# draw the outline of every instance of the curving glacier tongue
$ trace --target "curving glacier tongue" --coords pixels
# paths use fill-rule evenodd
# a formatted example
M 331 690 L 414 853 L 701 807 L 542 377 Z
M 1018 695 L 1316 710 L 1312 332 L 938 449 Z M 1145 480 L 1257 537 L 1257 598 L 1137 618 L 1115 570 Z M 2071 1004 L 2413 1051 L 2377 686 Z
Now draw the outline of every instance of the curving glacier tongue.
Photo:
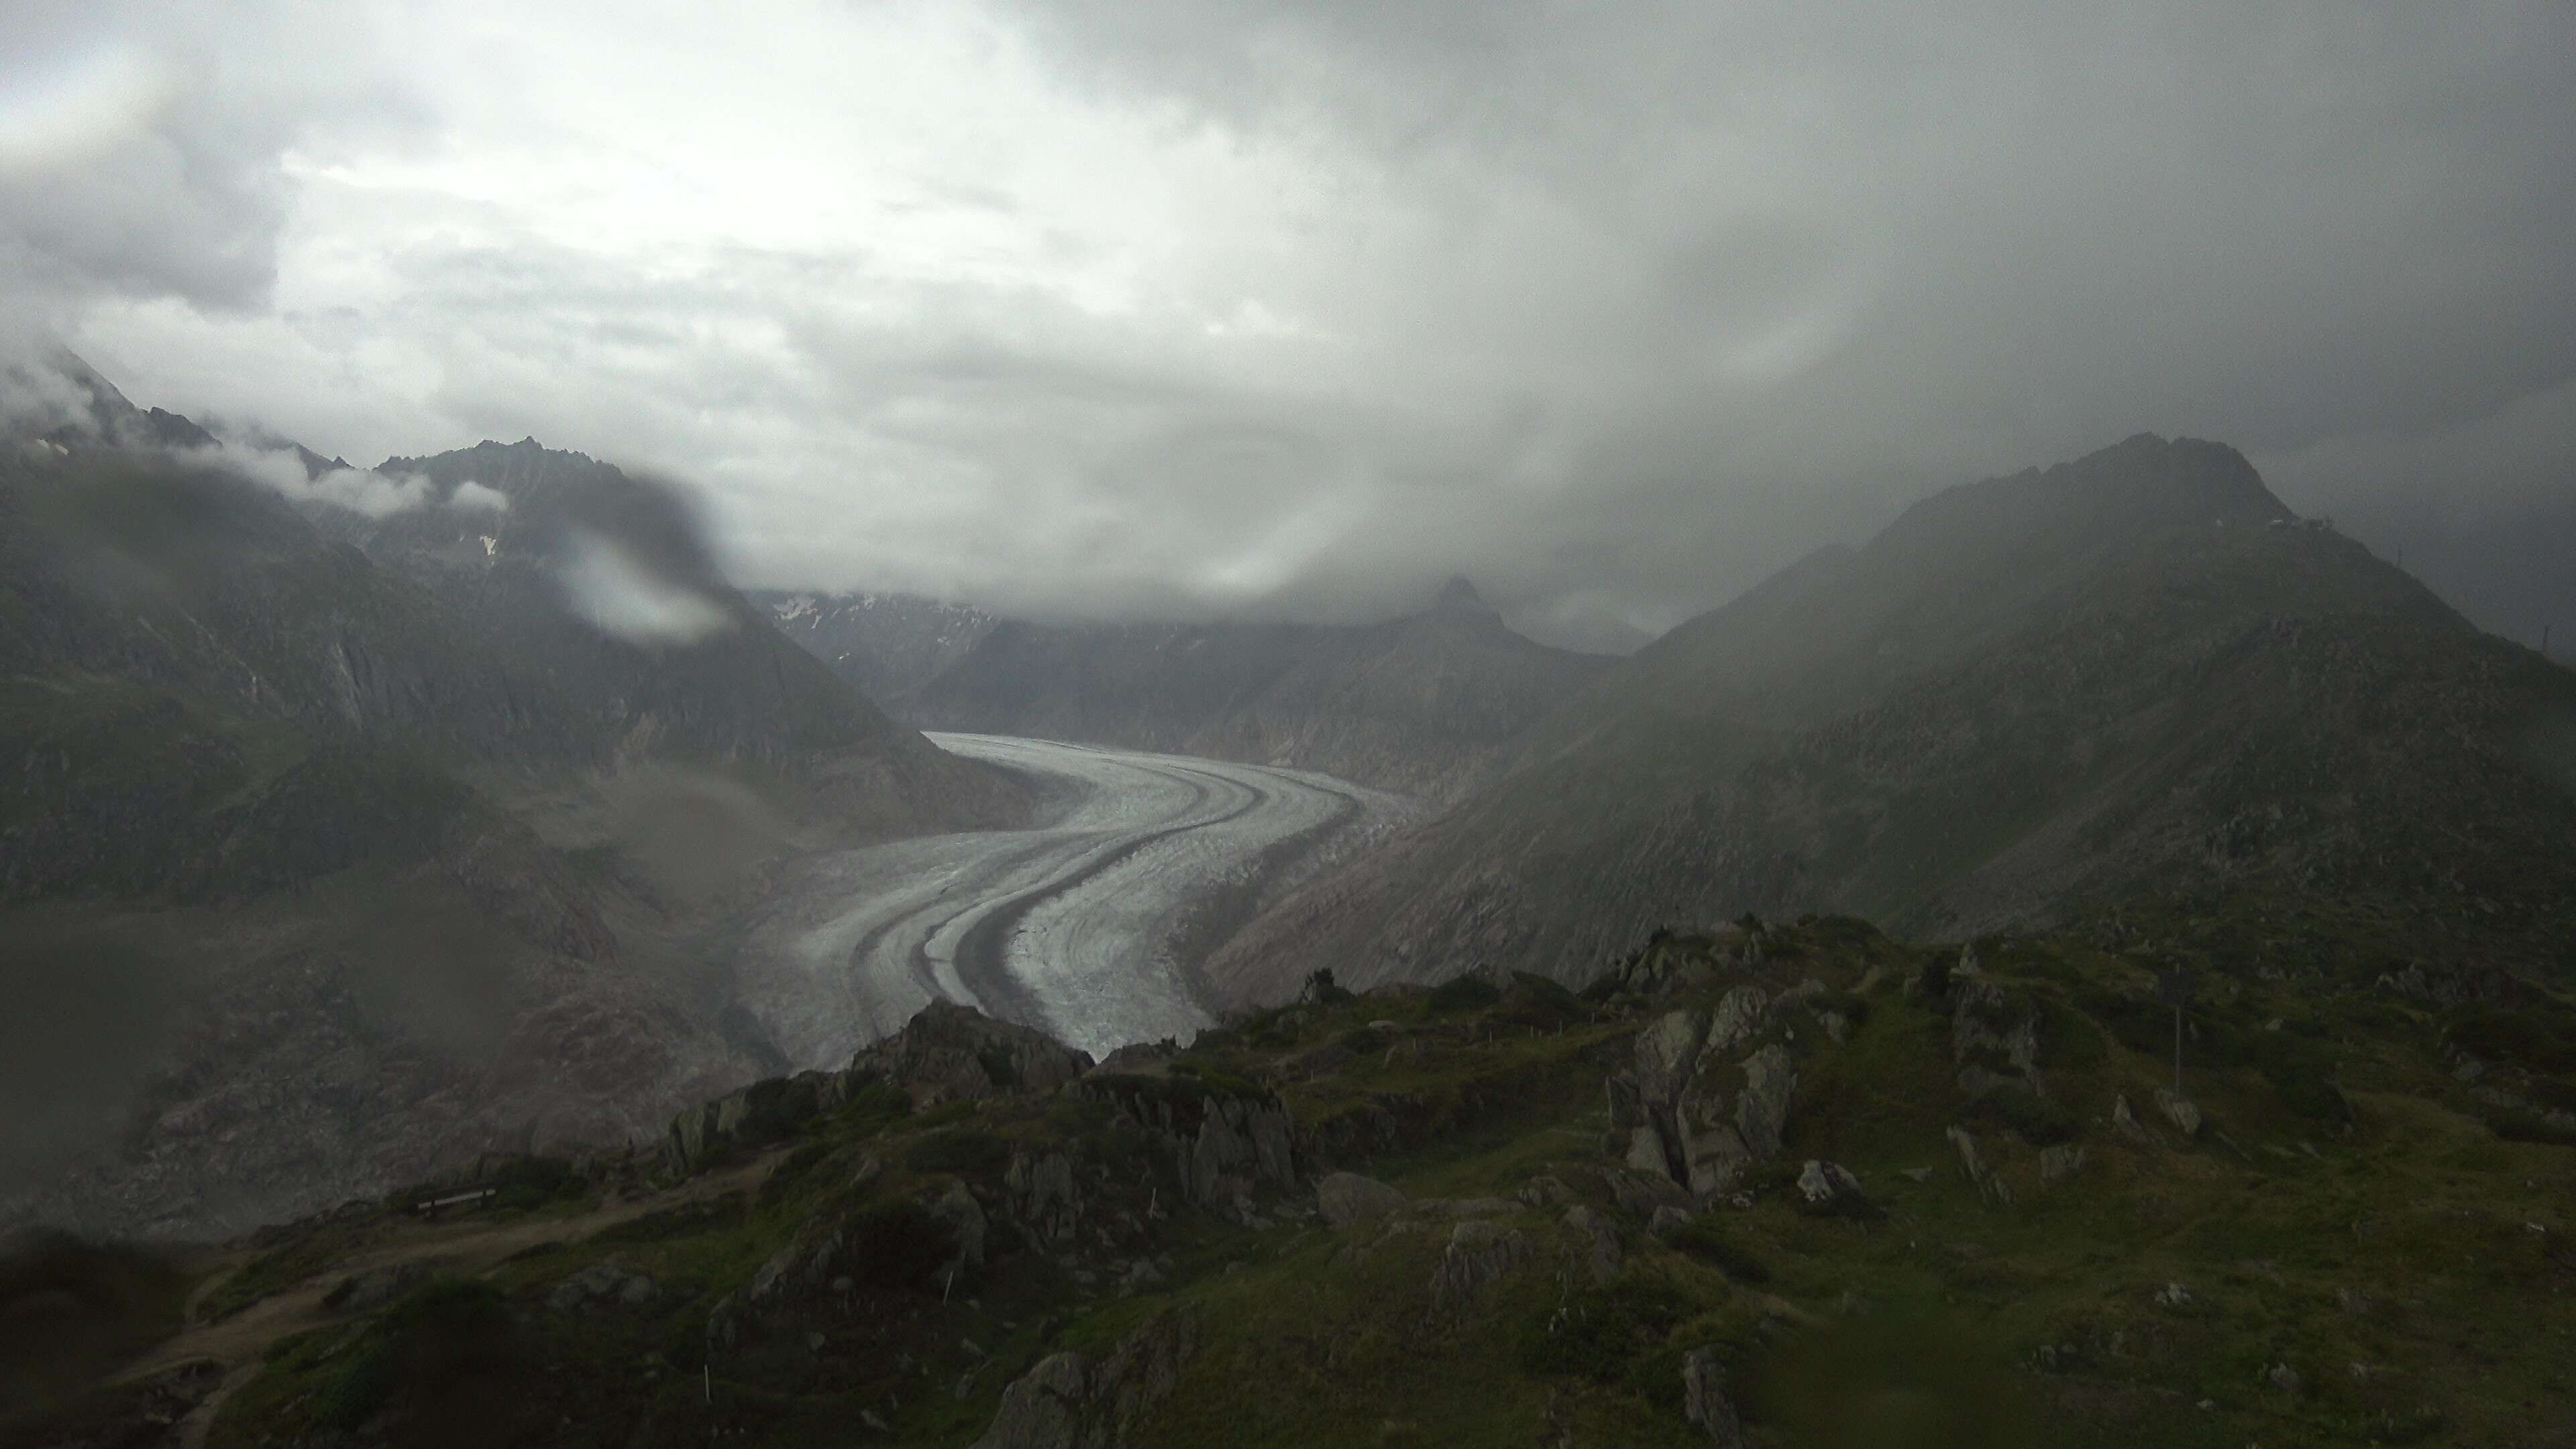
M 1318 775 L 1201 759 L 996 736 L 932 735 L 942 748 L 1024 773 L 1056 803 L 1049 819 L 1035 829 L 927 836 L 800 860 L 746 932 L 733 964 L 739 1000 L 793 1068 L 842 1065 L 858 1047 L 892 1032 L 933 997 L 974 1005 L 1100 1055 L 1126 1042 L 1188 1036 L 1215 1016 L 1196 967 L 1252 894 L 1342 841 L 1411 813 L 1409 800 Z

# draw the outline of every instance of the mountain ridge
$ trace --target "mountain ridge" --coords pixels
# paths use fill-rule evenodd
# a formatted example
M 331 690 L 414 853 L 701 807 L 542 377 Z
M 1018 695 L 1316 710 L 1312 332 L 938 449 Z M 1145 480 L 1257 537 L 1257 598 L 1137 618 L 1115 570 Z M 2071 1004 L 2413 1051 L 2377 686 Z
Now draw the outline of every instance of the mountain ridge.
M 1488 788 L 1442 818 L 1278 905 L 1210 963 L 1240 1000 L 1274 997 L 1306 970 L 1328 964 L 1348 980 L 1435 979 L 1484 962 L 1555 973 L 1615 951 L 1638 920 L 1694 921 L 1811 910 L 1859 910 L 1908 930 L 1962 931 L 2049 924 L 2141 889 L 2380 891 L 2409 903 L 2426 949 L 2439 947 L 2449 879 L 2463 871 L 2500 881 L 2470 898 L 2529 901 L 2528 922 L 2576 894 L 2545 844 L 2576 821 L 2551 745 L 2535 753 L 2525 734 L 2576 728 L 2566 674 L 2476 630 L 2414 580 L 2327 529 L 2294 519 L 2233 449 L 2143 436 L 2070 463 L 1955 489 L 1916 506 L 1860 550 L 1818 553 L 1640 651 L 1535 729 Z M 2472 846 L 2456 870 L 2419 846 L 2400 861 L 2370 842 L 2372 809 Z M 2486 921 L 2473 936 L 2535 970 L 2560 971 L 2545 927 Z
M 294 445 L 226 443 L 177 415 L 142 411 L 87 369 L 85 416 L 35 420 L 0 463 L 0 977 L 57 1009 L 0 1026 L 0 1116 L 10 1121 L 0 1214 L 167 1232 L 210 1221 L 251 1221 L 499 1146 L 623 1142 L 675 1103 L 759 1074 L 767 1044 L 726 1009 L 723 955 L 697 942 L 764 888 L 765 863 L 800 849 L 1017 821 L 1030 804 L 1014 779 L 935 750 L 777 636 L 720 576 L 671 490 L 532 442 L 406 460 L 364 476 Z M 95 1090 L 70 1091 L 32 1064 L 59 1060 Z
M 778 626 L 848 677 L 881 679 L 892 712 L 923 728 L 1032 736 L 1311 770 L 1439 802 L 1458 798 L 1487 773 L 1514 739 L 1571 690 L 1608 665 L 1608 659 L 1542 646 L 1512 631 L 1466 579 L 1452 578 L 1423 610 L 1369 626 L 1259 622 L 1050 624 L 894 596 L 766 595 Z

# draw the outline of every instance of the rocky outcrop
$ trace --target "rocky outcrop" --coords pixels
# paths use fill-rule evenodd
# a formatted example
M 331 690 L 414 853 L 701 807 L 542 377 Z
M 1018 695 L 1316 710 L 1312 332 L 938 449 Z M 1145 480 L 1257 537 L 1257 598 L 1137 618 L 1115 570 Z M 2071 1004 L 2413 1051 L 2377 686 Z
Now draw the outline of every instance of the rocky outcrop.
M 2081 1172 L 2087 1159 L 2087 1150 L 2083 1144 L 2064 1143 L 2050 1146 L 2042 1150 L 2039 1157 L 2041 1179 L 2044 1186 L 2052 1186 L 2071 1179 Z
M 2036 1013 L 2027 1002 L 2012 1002 L 2001 986 L 1990 980 L 1961 974 L 1953 985 L 1952 1035 L 1953 1063 L 1961 1089 L 1974 1098 L 2005 1084 L 2036 1089 L 2038 1044 Z
M 1958 1154 L 1964 1174 L 1986 1202 L 1994 1206 L 2008 1206 L 2012 1200 L 2010 1189 L 1983 1159 L 1972 1135 L 1962 1128 L 1954 1125 L 1944 1133 Z
M 1086 1079 L 1075 1091 L 1081 1097 L 1105 1103 L 1158 1147 L 1178 1178 L 1182 1201 L 1198 1205 L 1231 1203 L 1248 1197 L 1257 1189 L 1293 1189 L 1298 1183 L 1293 1118 L 1276 1095 L 1236 1090 L 1185 1077 L 1121 1077 L 1101 1075 Z
M 1735 1125 L 1745 1151 L 1754 1161 L 1767 1161 L 1779 1154 L 1791 1099 L 1798 1077 L 1786 1049 L 1776 1043 L 1764 1047 L 1743 1061 L 1744 1086 L 1736 1101 Z M 1694 1192 L 1710 1190 L 1693 1181 Z
M 592 1265 L 557 1283 L 547 1296 L 547 1306 L 557 1312 L 572 1312 L 592 1304 L 615 1302 L 637 1308 L 652 1301 L 659 1289 L 652 1279 L 614 1262 Z M 365 1304 L 348 1304 L 351 1311 L 363 1311 Z
M 851 1072 L 874 1072 L 911 1093 L 917 1104 L 984 1097 L 1008 1092 L 1053 1090 L 1079 1078 L 1095 1064 L 1087 1053 L 1065 1046 L 1037 1030 L 989 1018 L 976 1008 L 935 1000 L 923 1008 L 901 1031 L 859 1052 L 850 1063 Z
M 1116 1148 L 1103 1154 L 1080 1139 L 1014 1151 L 1003 1176 L 1001 1209 L 1019 1228 L 1040 1241 L 1055 1244 L 1133 1237 L 1148 1221 L 1186 1205 L 1215 1208 L 1246 1222 L 1263 1221 L 1260 1199 L 1296 1189 L 1301 1179 L 1288 1108 L 1274 1095 L 1210 1085 L 1194 1076 L 1093 1074 L 1068 1090 L 1073 1097 L 1109 1108 L 1105 1131 Z
M 1685 1418 L 1705 1432 L 1715 1449 L 1743 1449 L 1745 1442 L 1740 1415 L 1724 1391 L 1725 1369 L 1715 1349 L 1703 1347 L 1690 1350 L 1683 1358 L 1682 1371 Z
M 2137 1118 L 2125 1094 L 2115 1096 L 2112 1113 L 2112 1125 L 2118 1135 L 2135 1145 L 2150 1146 L 2157 1145 L 2154 1136 Z
M 1655 1019 L 1635 1038 L 1635 1066 L 1608 1078 L 1605 1087 L 1611 1130 L 1608 1146 L 1634 1172 L 1665 1177 L 1702 1202 L 1727 1192 L 1746 1166 L 1771 1160 L 1779 1154 L 1798 1080 L 1794 1059 L 1783 1044 L 1774 1040 L 1738 1058 L 1734 1054 L 1780 1025 L 1781 1008 L 1811 998 L 1821 987 L 1805 983 L 1772 997 L 1755 985 L 1730 989 L 1714 1013 L 1696 1008 L 1675 1009 Z
M 695 1172 L 730 1149 L 760 1147 L 788 1137 L 807 1120 L 846 1101 L 850 1078 L 840 1073 L 810 1072 L 787 1078 L 767 1079 L 675 1115 L 663 1141 L 664 1165 L 680 1176 Z
M 1073 1158 L 1061 1149 L 1024 1149 L 1013 1154 L 1003 1179 L 1010 1215 L 1042 1241 L 1052 1242 L 1071 1238 L 1085 1217 L 1085 1196 L 1077 1177 Z
M 1431 1283 L 1431 1315 L 1435 1318 L 1459 1315 L 1482 1303 L 1503 1279 L 1529 1265 L 1533 1253 L 1522 1232 L 1493 1222 L 1480 1220 L 1460 1223 L 1454 1229 Z
M 2187 1139 L 2197 1138 L 2203 1122 L 2202 1115 L 2196 1105 L 2188 1098 L 2168 1088 L 2156 1089 L 2155 1099 L 2159 1108 L 2171 1124 Z
M 729 1351 L 764 1331 L 806 1320 L 819 1304 L 845 1314 L 861 1292 L 898 1288 L 946 1290 L 984 1262 L 988 1219 L 964 1184 L 950 1182 L 944 1191 L 909 1200 L 863 1200 L 808 1217 L 785 1245 L 772 1254 L 742 1287 L 716 1301 L 704 1329 L 709 1352 Z
M 1708 1049 L 1722 1053 L 1736 1050 L 1749 1043 L 1764 1021 L 1768 1004 L 1768 994 L 1759 986 L 1747 984 L 1731 988 L 1719 1002 L 1708 1037 Z
M 926 1203 L 930 1215 L 946 1229 L 956 1246 L 956 1255 L 950 1266 L 955 1272 L 983 1265 L 988 1231 L 987 1218 L 980 1204 L 962 1182 L 952 1181 L 943 1193 Z
M 1100 1360 L 1072 1351 L 1047 1357 L 1007 1387 L 991 1426 L 975 1443 L 975 1449 L 1112 1449 L 1134 1441 L 1150 1414 L 1177 1390 L 1182 1370 L 1198 1351 L 1201 1334 L 1196 1316 L 1179 1308 L 1155 1316 Z
M 1607 1216 L 1588 1206 L 1578 1205 L 1567 1210 L 1561 1221 L 1576 1242 L 1579 1255 L 1596 1283 L 1606 1283 L 1617 1276 L 1624 1264 L 1624 1252 L 1615 1224 Z
M 1736 968 L 1760 963 L 1762 951 L 1761 938 L 1730 922 L 1698 930 L 1656 929 L 1643 945 L 1622 958 L 1603 975 L 1606 988 L 1613 994 L 1657 998 L 1708 984 L 1713 974 L 1712 960 Z
M 1079 1078 L 1092 1067 L 1091 1058 L 1032 1029 L 990 1019 L 974 1008 L 935 1000 L 899 1032 L 859 1052 L 845 1072 L 818 1071 L 765 1080 L 675 1115 L 664 1137 L 663 1162 L 674 1174 L 689 1175 L 730 1150 L 759 1147 L 784 1138 L 811 1117 L 841 1106 L 860 1086 L 880 1080 L 902 1088 L 919 1106 L 1017 1091 L 1050 1091 Z

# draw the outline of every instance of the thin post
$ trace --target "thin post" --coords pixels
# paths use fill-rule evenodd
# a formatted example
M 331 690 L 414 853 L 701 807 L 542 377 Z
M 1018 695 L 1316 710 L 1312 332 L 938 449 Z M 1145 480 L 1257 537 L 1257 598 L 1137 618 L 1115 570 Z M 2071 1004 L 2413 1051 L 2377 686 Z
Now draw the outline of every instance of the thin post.
M 2183 1090 L 2183 1010 L 2178 1004 L 2174 1009 L 2174 1091 L 2179 1097 Z

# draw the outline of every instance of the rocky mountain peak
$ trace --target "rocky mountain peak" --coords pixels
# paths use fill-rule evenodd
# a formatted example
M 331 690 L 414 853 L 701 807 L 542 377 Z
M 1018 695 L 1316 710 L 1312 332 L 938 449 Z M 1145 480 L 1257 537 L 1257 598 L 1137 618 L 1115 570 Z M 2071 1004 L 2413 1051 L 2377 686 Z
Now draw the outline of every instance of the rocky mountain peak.
M 1471 581 L 1462 575 L 1452 575 L 1442 585 L 1434 599 L 1432 613 L 1466 613 L 1489 615 L 1497 612 L 1482 596 Z

